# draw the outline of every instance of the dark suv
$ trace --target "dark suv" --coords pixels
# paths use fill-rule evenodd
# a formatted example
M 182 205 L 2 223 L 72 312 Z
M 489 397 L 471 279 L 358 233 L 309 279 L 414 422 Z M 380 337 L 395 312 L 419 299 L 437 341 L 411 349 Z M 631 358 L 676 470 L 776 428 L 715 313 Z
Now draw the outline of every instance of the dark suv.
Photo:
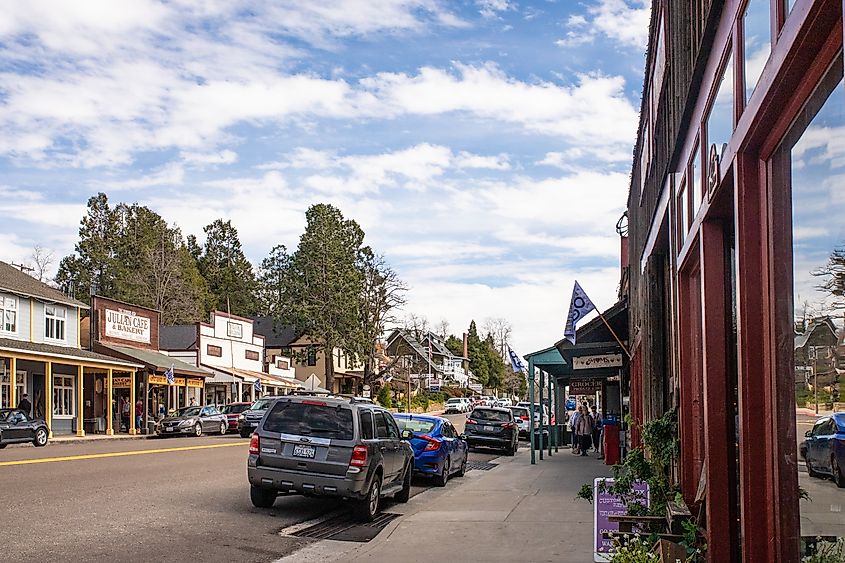
M 371 521 L 378 512 L 380 499 L 392 495 L 399 502 L 408 502 L 414 463 L 412 447 L 407 442 L 413 435 L 408 431 L 402 433 L 388 411 L 374 405 L 335 398 L 288 396 L 276 400 L 272 403 L 251 438 L 247 468 L 251 500 L 256 507 L 266 508 L 273 505 L 278 495 L 297 494 L 333 496 L 352 499 L 354 513 L 360 520 Z
M 280 396 L 268 396 L 257 400 L 246 410 L 239 414 L 237 418 L 237 428 L 241 437 L 245 438 L 249 437 L 258 425 L 268 408 Z
M 512 411 L 506 408 L 486 407 L 477 407 L 471 412 L 466 421 L 465 430 L 466 441 L 470 447 L 479 446 L 502 449 L 508 455 L 514 455 L 518 448 L 518 427 Z

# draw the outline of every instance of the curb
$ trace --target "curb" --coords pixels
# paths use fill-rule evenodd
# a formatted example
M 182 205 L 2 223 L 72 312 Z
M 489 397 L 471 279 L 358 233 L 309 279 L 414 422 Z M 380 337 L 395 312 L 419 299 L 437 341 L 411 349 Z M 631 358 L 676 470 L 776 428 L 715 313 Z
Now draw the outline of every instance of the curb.
M 69 445 L 94 444 L 94 443 L 120 441 L 147 439 L 154 437 L 151 435 L 138 435 L 134 436 L 124 435 L 119 436 L 114 436 L 91 438 L 84 437 L 66 438 L 55 438 L 48 440 L 47 446 L 52 446 L 56 445 L 60 446 Z M 9 444 L 7 448 L 28 447 L 32 445 L 28 443 L 21 443 L 17 444 Z

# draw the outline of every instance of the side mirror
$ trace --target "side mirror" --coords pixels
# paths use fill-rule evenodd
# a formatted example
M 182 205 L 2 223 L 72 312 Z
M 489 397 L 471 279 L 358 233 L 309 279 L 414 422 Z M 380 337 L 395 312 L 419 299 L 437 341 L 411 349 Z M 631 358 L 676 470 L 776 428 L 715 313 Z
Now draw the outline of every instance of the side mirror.
M 409 440 L 413 438 L 413 432 L 409 430 L 406 429 L 401 432 L 401 439 L 404 440 Z
M 804 436 L 810 438 L 808 437 L 812 437 L 812 432 L 813 431 L 809 430 L 805 432 Z
M 466 441 L 466 435 L 467 434 L 463 433 L 459 435 L 459 438 L 464 441 Z

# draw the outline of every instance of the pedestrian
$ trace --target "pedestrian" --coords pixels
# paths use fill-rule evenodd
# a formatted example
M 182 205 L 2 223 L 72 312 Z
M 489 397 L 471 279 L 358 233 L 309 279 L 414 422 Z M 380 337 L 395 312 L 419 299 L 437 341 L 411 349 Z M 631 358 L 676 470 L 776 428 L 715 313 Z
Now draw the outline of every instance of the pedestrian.
M 572 453 L 576 454 L 579 453 L 579 445 L 577 433 L 577 428 L 578 420 L 581 415 L 582 407 L 578 406 L 576 410 L 572 415 L 570 419 L 570 424 L 572 439 Z
M 188 406 L 196 406 L 196 401 L 195 397 L 191 397 L 190 400 L 190 405 Z
M 578 418 L 576 425 L 576 433 L 579 439 L 580 456 L 586 456 L 589 448 L 592 437 L 592 430 L 593 432 L 592 422 L 588 412 L 582 411 L 581 415 Z
M 26 413 L 28 417 L 31 415 L 32 406 L 28 398 L 28 393 L 23 393 L 22 397 L 17 406 L 18 409 Z
M 128 432 L 129 427 L 131 406 L 127 396 L 122 396 L 120 402 L 121 420 L 121 424 L 126 430 Z
M 139 399 L 136 403 L 135 407 L 136 429 L 139 433 L 142 424 L 143 412 L 143 402 Z
M 602 437 L 603 420 L 601 415 L 597 409 L 597 405 L 592 406 L 593 430 L 593 444 L 596 451 L 601 457 L 602 453 L 601 439 Z

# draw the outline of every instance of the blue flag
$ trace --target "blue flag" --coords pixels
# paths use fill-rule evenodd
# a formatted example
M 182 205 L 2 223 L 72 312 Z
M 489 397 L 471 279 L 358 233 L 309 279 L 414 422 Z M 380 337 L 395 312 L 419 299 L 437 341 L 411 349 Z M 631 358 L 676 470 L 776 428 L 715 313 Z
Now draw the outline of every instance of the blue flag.
M 576 280 L 573 290 L 569 312 L 566 324 L 564 338 L 575 345 L 576 341 L 576 333 L 577 323 L 585 316 L 596 308 L 592 302 L 581 287 Z
M 526 372 L 527 371 L 524 365 L 518 355 L 509 347 L 508 347 L 510 359 L 514 373 Z
M 172 366 L 167 370 L 166 370 L 164 374 L 167 379 L 168 384 L 172 385 L 175 384 L 175 378 L 173 370 L 173 366 Z
M 257 378 L 254 384 L 254 389 L 259 392 L 263 391 L 262 390 L 262 388 L 261 381 L 258 379 Z

